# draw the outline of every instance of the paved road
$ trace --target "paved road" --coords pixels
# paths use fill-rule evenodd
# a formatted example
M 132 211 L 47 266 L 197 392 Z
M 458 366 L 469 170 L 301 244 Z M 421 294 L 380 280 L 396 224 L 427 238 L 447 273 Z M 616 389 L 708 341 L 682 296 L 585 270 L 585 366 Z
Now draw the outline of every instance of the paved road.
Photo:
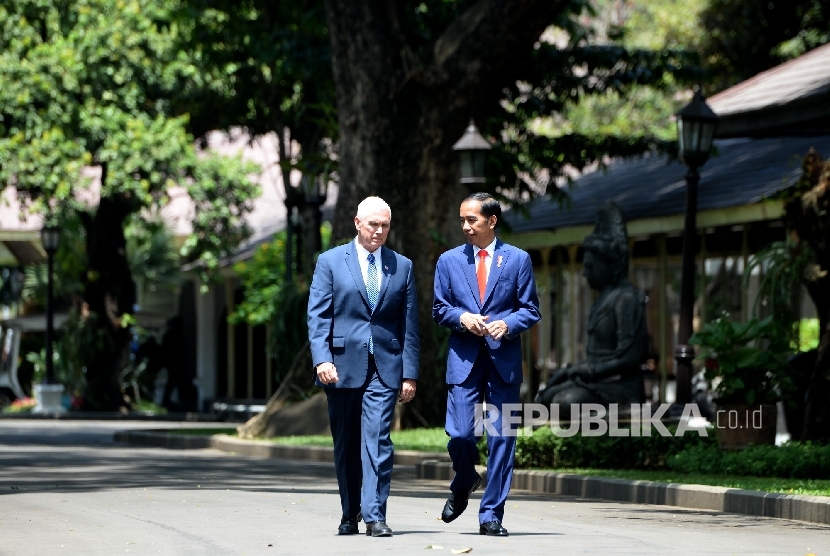
M 335 534 L 340 515 L 334 472 L 331 464 L 249 458 L 211 450 L 180 451 L 122 446 L 111 440 L 116 430 L 159 427 L 159 423 L 137 422 L 0 420 L 0 555 L 117 554 L 219 555 L 224 554 L 450 554 L 453 549 L 473 548 L 471 554 L 621 554 L 642 555 L 709 554 L 830 555 L 830 527 L 791 521 L 661 507 L 577 500 L 572 498 L 514 493 L 509 500 L 505 523 L 512 535 L 504 540 L 478 536 L 475 505 L 449 526 L 437 519 L 447 490 L 444 483 L 416 479 L 413 468 L 396 467 L 387 517 L 396 534 L 393 538 L 339 537 Z M 425 553 L 428 546 L 443 548 Z

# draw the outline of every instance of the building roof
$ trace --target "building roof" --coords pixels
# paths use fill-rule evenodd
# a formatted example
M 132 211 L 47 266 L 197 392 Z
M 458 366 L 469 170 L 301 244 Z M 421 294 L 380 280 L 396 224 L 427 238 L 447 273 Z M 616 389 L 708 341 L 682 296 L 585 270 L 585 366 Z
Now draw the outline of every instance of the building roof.
M 606 169 L 582 176 L 567 190 L 569 202 L 563 207 L 546 195 L 527 205 L 531 218 L 526 218 L 514 211 L 505 212 L 505 219 L 512 229 L 513 234 L 593 225 L 599 207 L 609 200 L 618 205 L 627 221 L 684 215 L 685 207 L 685 175 L 688 169 L 678 161 L 668 162 L 666 156 L 648 155 L 640 159 L 614 162 Z M 791 185 L 801 172 L 801 160 L 811 147 L 822 153 L 830 153 L 830 135 L 815 137 L 798 137 L 763 139 L 733 139 L 716 141 L 717 153 L 700 170 L 698 210 L 729 209 L 757 203 Z
M 711 97 L 706 101 L 720 118 L 717 133 L 717 137 L 761 136 L 830 133 L 830 42 L 807 53 L 759 74 Z

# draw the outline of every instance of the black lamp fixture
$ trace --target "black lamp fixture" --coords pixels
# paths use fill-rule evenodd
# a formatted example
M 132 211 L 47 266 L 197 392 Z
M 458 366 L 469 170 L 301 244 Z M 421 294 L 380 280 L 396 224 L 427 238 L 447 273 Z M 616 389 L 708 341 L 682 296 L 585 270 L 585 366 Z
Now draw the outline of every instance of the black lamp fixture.
M 41 229 L 41 242 L 44 249 L 48 255 L 54 255 L 59 246 L 61 234 L 60 228 L 56 226 L 46 226 Z
M 305 174 L 302 178 L 300 186 L 303 192 L 304 201 L 301 213 L 303 230 L 302 239 L 302 255 L 298 265 L 307 277 L 311 277 L 315 261 L 315 257 L 322 249 L 322 240 L 321 233 L 322 217 L 321 206 L 326 202 L 328 182 L 328 171 L 317 174 Z
M 699 175 L 697 169 L 708 160 L 718 120 L 718 117 L 706 103 L 701 91 L 696 91 L 691 102 L 676 113 L 679 148 L 679 157 L 688 168 L 686 176 L 686 199 L 680 299 L 680 316 L 677 341 L 674 354 L 676 362 L 676 404 L 681 405 L 692 402 L 692 392 L 691 383 L 694 349 L 688 342 L 692 332 L 695 289 L 696 218 Z
M 301 186 L 306 204 L 318 205 L 318 207 L 325 203 L 327 197 L 328 177 L 327 173 L 323 173 L 315 176 L 310 176 L 304 175 L 301 181 Z
M 718 117 L 706 103 L 704 98 L 700 91 L 696 91 L 691 102 L 683 108 L 676 114 L 679 146 L 679 155 L 681 159 L 687 166 L 696 168 L 703 165 L 709 158 L 713 139 L 718 120 Z
M 53 262 L 54 256 L 58 249 L 60 243 L 61 231 L 59 227 L 55 226 L 44 226 L 41 231 L 41 243 L 47 255 L 47 289 L 46 306 L 47 312 L 46 319 L 45 348 L 46 362 L 45 360 L 46 371 L 44 381 L 45 384 L 55 384 L 52 343 L 54 332 L 53 279 Z
M 487 153 L 492 147 L 480 133 L 472 118 L 469 124 L 461 138 L 453 145 L 452 149 L 458 152 L 459 158 L 461 178 L 459 183 L 466 184 L 482 184 L 486 182 L 485 169 L 485 164 Z

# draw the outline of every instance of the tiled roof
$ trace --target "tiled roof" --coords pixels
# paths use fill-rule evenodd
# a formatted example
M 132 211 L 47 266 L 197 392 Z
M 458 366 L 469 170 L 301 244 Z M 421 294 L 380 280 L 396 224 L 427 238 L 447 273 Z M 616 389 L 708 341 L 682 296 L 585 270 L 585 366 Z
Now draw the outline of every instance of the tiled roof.
M 752 77 L 709 98 L 706 103 L 721 117 L 760 110 L 806 100 L 812 97 L 823 97 L 830 103 L 830 42 L 805 54 Z
M 654 218 L 683 214 L 685 209 L 685 181 L 686 167 L 677 161 L 668 163 L 664 156 L 650 155 L 640 159 L 614 162 L 608 166 L 607 171 L 598 171 L 579 177 L 568 191 L 570 204 L 562 207 L 545 195 L 529 205 L 530 219 L 523 217 L 514 211 L 506 212 L 505 218 L 514 233 L 557 229 L 594 224 L 598 207 L 608 201 L 615 201 L 627 220 Z M 811 147 L 825 155 L 830 155 L 830 135 L 817 137 L 798 137 L 767 139 L 733 139 L 716 141 L 717 153 L 700 170 L 698 210 L 730 208 L 755 203 L 785 188 L 800 175 L 801 161 Z

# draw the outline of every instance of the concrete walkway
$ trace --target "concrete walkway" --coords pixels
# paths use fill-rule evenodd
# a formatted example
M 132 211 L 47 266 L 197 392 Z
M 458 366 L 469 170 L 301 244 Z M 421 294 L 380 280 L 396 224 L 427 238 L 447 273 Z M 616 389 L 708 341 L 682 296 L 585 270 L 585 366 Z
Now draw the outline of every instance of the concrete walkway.
M 382 539 L 335 534 L 340 512 L 334 469 L 332 463 L 248 456 L 215 449 L 170 449 L 133 445 L 113 441 L 117 431 L 156 428 L 161 425 L 147 422 L 0 420 L 0 554 L 7 556 L 150 554 L 178 555 L 393 554 L 397 556 L 441 554 L 470 550 L 472 555 L 623 554 L 641 556 L 773 555 L 830 556 L 830 526 L 795 521 L 655 505 L 600 501 L 514 490 L 508 499 L 504 521 L 511 534 L 506 538 L 491 538 L 478 535 L 477 492 L 469 509 L 456 522 L 445 524 L 438 519 L 447 493 L 447 482 L 417 478 L 415 465 L 395 465 L 387 516 L 395 536 Z M 168 426 L 205 428 L 216 424 L 180 423 Z
M 530 470 L 516 470 L 511 488 L 535 493 L 572 496 L 584 499 L 667 506 L 787 519 L 830 525 L 830 497 L 772 493 L 711 486 L 629 480 Z M 211 448 L 240 455 L 270 458 L 325 462 L 333 462 L 333 449 L 327 447 L 289 446 L 263 441 L 242 440 L 225 435 L 203 436 L 188 436 L 168 433 L 161 430 L 124 431 L 115 434 L 114 440 L 136 445 L 183 449 Z M 417 477 L 421 479 L 442 480 L 448 485 L 454 474 L 447 454 L 396 450 L 395 465 L 414 465 Z M 486 481 L 486 467 L 478 469 Z

